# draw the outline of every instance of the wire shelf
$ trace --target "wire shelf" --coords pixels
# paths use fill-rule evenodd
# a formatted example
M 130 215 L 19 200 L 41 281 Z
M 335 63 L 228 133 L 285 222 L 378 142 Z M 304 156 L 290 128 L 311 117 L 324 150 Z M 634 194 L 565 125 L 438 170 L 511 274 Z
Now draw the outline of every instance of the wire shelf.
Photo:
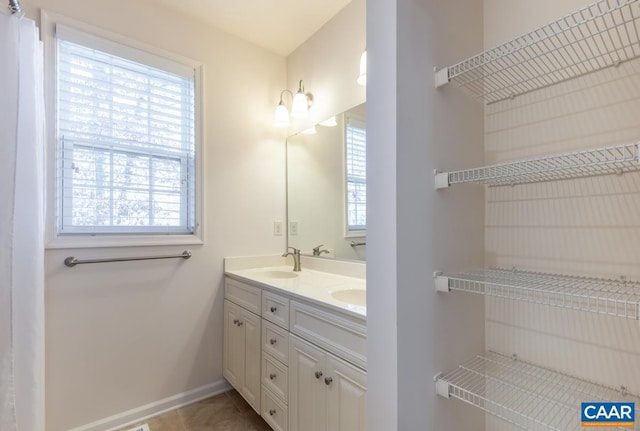
M 597 149 L 586 150 L 494 165 L 450 172 L 435 172 L 435 189 L 445 188 L 458 183 L 477 183 L 492 186 L 510 185 L 575 178 L 608 174 L 619 174 L 629 171 L 640 170 L 640 143 L 632 143 Z
M 639 29 L 640 13 L 639 0 L 600 0 L 553 22 L 447 68 L 436 71 L 436 87 L 452 82 L 467 90 L 474 97 L 489 103 L 500 101 L 613 65 L 640 56 L 640 42 Z
M 435 282 L 437 291 L 455 291 L 475 293 L 496 297 L 576 310 L 608 315 L 636 320 L 640 320 L 640 282 L 584 277 L 536 272 L 500 269 L 477 269 L 450 275 L 436 273 Z
M 561 431 L 582 430 L 580 406 L 582 402 L 635 402 L 636 406 L 640 405 L 640 399 L 630 395 L 622 388 L 618 390 L 609 388 L 507 356 L 489 351 L 470 360 L 449 373 L 436 377 L 436 390 L 438 394 L 448 398 L 453 397 L 475 406 L 506 421 L 528 430 L 556 430 Z

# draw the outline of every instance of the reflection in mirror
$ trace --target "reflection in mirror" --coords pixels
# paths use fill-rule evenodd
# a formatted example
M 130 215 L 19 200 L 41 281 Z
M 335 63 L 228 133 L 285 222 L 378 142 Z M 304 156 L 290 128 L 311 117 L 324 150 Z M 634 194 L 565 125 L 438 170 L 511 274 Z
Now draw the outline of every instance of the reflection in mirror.
M 353 260 L 366 260 L 366 105 L 362 104 L 335 117 L 335 121 L 324 121 L 315 126 L 315 134 L 300 133 L 287 138 L 287 195 L 288 217 L 288 246 L 299 248 L 304 255 Z

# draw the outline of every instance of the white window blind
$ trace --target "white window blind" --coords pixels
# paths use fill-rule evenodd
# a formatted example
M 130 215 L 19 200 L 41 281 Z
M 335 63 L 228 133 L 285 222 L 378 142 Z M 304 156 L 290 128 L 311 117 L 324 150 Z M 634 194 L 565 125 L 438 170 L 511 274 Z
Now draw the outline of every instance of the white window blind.
M 347 117 L 345 126 L 346 168 L 346 183 L 347 228 L 347 232 L 362 231 L 366 230 L 366 132 L 365 123 L 356 119 Z
M 64 28 L 57 30 L 57 100 L 58 172 L 58 230 L 59 234 L 100 233 L 162 233 L 189 234 L 195 231 L 195 107 L 194 70 L 184 66 L 158 68 L 171 62 L 159 57 L 149 62 L 154 56 L 148 53 L 137 54 L 133 49 Z M 115 55 L 114 51 L 124 53 L 127 57 Z

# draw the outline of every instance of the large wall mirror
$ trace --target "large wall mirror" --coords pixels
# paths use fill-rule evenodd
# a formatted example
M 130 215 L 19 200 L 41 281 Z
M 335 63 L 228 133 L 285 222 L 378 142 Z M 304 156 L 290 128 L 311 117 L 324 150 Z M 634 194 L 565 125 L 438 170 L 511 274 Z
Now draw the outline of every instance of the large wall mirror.
M 351 260 L 366 261 L 366 104 L 362 104 L 316 125 L 310 129 L 287 138 L 287 196 L 288 218 L 288 245 L 300 249 L 304 255 Z

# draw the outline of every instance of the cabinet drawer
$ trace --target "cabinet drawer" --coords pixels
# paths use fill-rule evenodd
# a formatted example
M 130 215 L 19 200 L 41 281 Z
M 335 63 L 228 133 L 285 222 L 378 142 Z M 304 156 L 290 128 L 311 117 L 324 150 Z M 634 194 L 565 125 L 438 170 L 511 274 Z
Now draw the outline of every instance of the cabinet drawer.
M 262 358 L 262 386 L 267 388 L 285 404 L 288 404 L 288 367 L 282 364 L 277 360 L 265 353 Z
M 263 291 L 262 296 L 262 317 L 288 330 L 289 326 L 289 300 L 288 298 L 271 292 Z
M 366 370 L 366 327 L 364 322 L 304 304 L 291 300 L 290 309 L 290 331 L 295 334 L 360 367 Z
M 234 303 L 258 315 L 261 315 L 261 289 L 238 281 L 227 277 L 225 279 L 225 298 Z
M 261 415 L 266 422 L 272 427 L 274 431 L 288 431 L 288 408 L 271 393 L 268 389 L 263 386 L 262 395 L 262 411 Z
M 262 351 L 267 353 L 284 364 L 288 365 L 288 332 L 274 324 L 263 319 L 262 332 Z

